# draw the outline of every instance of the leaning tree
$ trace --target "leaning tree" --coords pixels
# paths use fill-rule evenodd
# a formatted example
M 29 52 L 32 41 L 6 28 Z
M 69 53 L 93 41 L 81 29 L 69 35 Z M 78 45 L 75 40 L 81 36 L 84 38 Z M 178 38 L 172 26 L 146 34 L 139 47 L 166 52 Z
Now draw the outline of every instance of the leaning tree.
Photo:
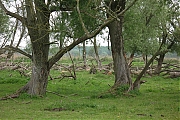
M 10 4 L 11 1 L 0 0 L 0 6 L 4 11 L 8 15 L 17 19 L 27 28 L 31 43 L 32 50 L 32 54 L 26 53 L 18 48 L 14 48 L 13 46 L 6 46 L 8 47 L 19 52 L 20 52 L 28 57 L 32 60 L 32 73 L 31 78 L 27 84 L 18 91 L 18 93 L 22 92 L 22 91 L 26 92 L 31 95 L 43 95 L 46 93 L 46 89 L 48 82 L 48 75 L 52 66 L 68 51 L 69 51 L 74 47 L 80 43 L 84 41 L 97 35 L 102 29 L 108 25 L 111 30 L 110 34 L 112 39 L 113 39 L 112 44 L 116 48 L 113 52 L 113 57 L 115 61 L 114 63 L 116 67 L 114 71 L 121 71 L 125 70 L 126 71 L 121 73 L 115 72 L 116 79 L 115 83 L 120 84 L 129 83 L 129 75 L 125 61 L 123 57 L 122 37 L 119 32 L 121 32 L 123 14 L 138 0 L 134 0 L 129 6 L 125 8 L 125 0 L 120 0 L 116 1 L 106 0 L 106 6 L 104 2 L 100 0 L 98 1 L 94 1 L 88 0 L 90 1 L 68 0 L 20 0 L 15 2 L 22 6 L 18 8 L 20 8 L 21 12 L 13 12 L 9 9 L 7 9 L 6 5 Z M 65 47 L 62 47 L 55 55 L 50 58 L 48 56 L 50 45 L 55 42 L 51 42 L 49 36 L 51 31 L 50 22 L 51 21 L 50 17 L 52 13 L 57 11 L 61 12 L 70 11 L 75 11 L 81 25 L 84 32 L 80 37 L 74 38 L 72 43 Z M 88 16 L 97 18 L 98 23 L 95 28 L 92 29 L 87 27 L 89 25 L 84 23 L 82 13 L 88 15 Z M 100 19 L 102 18 L 99 13 L 108 13 L 108 19 Z M 90 10 L 96 12 L 96 15 L 100 16 L 94 16 L 95 14 L 91 14 L 86 10 Z M 119 62 L 123 64 L 116 63 Z M 115 37 L 113 38 L 113 34 Z M 117 48 L 120 47 L 120 49 Z
M 139 0 L 139 1 L 132 9 L 127 12 L 126 17 L 125 28 L 124 32 L 125 38 L 126 48 L 132 52 L 131 56 L 135 53 L 143 53 L 152 55 L 152 57 L 147 62 L 145 66 L 141 72 L 138 76 L 133 84 L 133 89 L 138 89 L 140 85 L 140 80 L 143 75 L 149 67 L 152 62 L 156 59 L 158 60 L 158 64 L 156 69 L 156 73 L 160 73 L 162 64 L 164 58 L 166 53 L 170 51 L 170 50 L 173 46 L 178 44 L 176 35 L 175 34 L 177 30 L 176 26 L 178 26 L 177 18 L 179 17 L 179 13 L 177 12 L 179 9 L 179 5 L 178 7 L 177 1 L 171 1 L 161 0 L 159 1 L 155 0 L 147 1 Z M 129 20 L 130 22 L 126 21 Z M 159 58 L 156 57 L 159 56 Z

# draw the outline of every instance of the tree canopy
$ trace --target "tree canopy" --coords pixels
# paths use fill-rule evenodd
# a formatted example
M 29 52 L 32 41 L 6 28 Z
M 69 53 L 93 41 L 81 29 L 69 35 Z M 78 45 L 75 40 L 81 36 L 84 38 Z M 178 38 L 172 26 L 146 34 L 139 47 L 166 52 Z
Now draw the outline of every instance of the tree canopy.
M 145 1 L 139 0 L 130 10 L 126 12 L 125 19 L 124 33 L 125 45 L 125 51 L 132 53 L 134 52 L 137 53 L 151 55 L 158 49 L 162 38 L 163 31 L 166 31 L 168 35 L 167 44 L 166 43 L 167 47 L 169 42 L 173 40 L 175 36 L 172 34 L 175 34 L 178 29 L 173 27 L 172 24 L 176 24 L 177 26 L 177 19 L 179 15 L 178 9 L 179 11 L 178 5 L 176 2 L 163 0 L 157 1 L 158 0 Z

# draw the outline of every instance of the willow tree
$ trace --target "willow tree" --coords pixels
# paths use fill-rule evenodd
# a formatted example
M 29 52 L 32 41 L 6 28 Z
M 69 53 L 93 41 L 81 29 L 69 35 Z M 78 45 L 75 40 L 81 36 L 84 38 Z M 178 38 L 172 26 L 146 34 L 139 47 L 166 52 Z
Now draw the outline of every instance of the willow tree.
M 147 1 L 139 0 L 133 8 L 132 8 L 126 13 L 125 18 L 125 27 L 124 31 L 125 45 L 126 52 L 131 52 L 132 54 L 131 55 L 135 54 L 133 53 L 139 54 L 152 55 L 152 59 L 151 57 L 148 62 L 147 60 L 145 67 L 144 68 L 138 76 L 133 84 L 133 89 L 139 89 L 140 84 L 140 80 L 143 75 L 149 67 L 149 66 L 153 61 L 156 57 L 158 60 L 158 63 L 156 71 L 158 73 L 160 72 L 163 60 L 165 56 L 165 55 L 174 44 L 175 43 L 173 35 L 175 28 L 170 24 L 175 24 L 176 27 L 178 21 L 174 19 L 179 17 L 174 17 L 175 15 L 179 16 L 177 12 L 179 8 L 177 4 L 173 3 L 173 1 L 160 0 L 160 1 L 155 0 Z M 158 59 L 157 56 L 158 56 L 160 57 Z
M 180 4 L 176 1 L 165 1 L 164 13 L 162 14 L 162 18 L 164 18 L 165 19 L 161 22 L 161 26 L 160 26 L 162 30 L 162 36 L 160 40 L 161 42 L 160 41 L 161 45 L 163 42 L 164 46 L 164 47 L 168 48 L 166 49 L 171 49 L 171 50 L 176 47 L 173 46 L 178 46 L 179 46 L 178 36 L 177 33 L 179 33 L 179 25 L 180 27 L 179 19 L 180 13 L 178 12 L 180 9 L 179 5 L 177 4 Z M 159 58 L 158 56 L 157 61 L 158 63 L 154 73 L 156 74 L 160 74 L 162 66 L 166 53 L 159 55 Z M 175 50 L 178 55 L 178 47 L 177 48 L 177 50 Z M 173 43 L 173 45 L 169 46 L 170 43 Z
M 112 22 L 114 22 L 108 26 L 113 26 L 117 28 L 115 31 L 122 30 L 113 25 L 121 27 L 121 23 L 119 24 L 119 20 L 120 16 L 132 6 L 136 0 L 128 7 L 124 10 L 124 0 L 122 1 L 120 0 L 118 5 L 121 6 L 109 7 L 114 11 L 123 6 L 120 12 L 119 10 L 116 14 L 117 17 L 109 16 L 108 19 L 100 19 L 102 18 L 100 13 L 106 12 L 109 8 L 102 6 L 101 0 L 97 1 L 93 1 L 89 0 L 90 1 L 68 0 L 22 0 L 16 1 L 20 6 L 21 12 L 12 12 L 4 5 L 10 5 L 10 1 L 0 0 L 0 6 L 6 14 L 11 16 L 19 20 L 22 24 L 26 26 L 30 40 L 31 45 L 32 49 L 32 54 L 25 53 L 25 52 L 17 48 L 15 49 L 11 46 L 9 47 L 15 50 L 20 52 L 28 57 L 32 60 L 32 73 L 30 81 L 23 87 L 17 92 L 19 93 L 23 91 L 31 95 L 45 95 L 48 82 L 48 75 L 52 66 L 68 51 L 80 43 L 86 40 L 95 36 L 107 25 Z M 64 12 L 67 11 L 75 11 L 80 23 L 84 32 L 80 35 L 82 36 L 77 38 L 74 37 L 73 41 L 67 46 L 60 49 L 55 55 L 48 59 L 48 56 L 50 45 L 55 42 L 50 40 L 49 36 L 51 31 L 50 22 L 51 21 L 50 17 L 54 11 Z M 84 23 L 82 13 L 86 14 L 86 16 L 90 16 L 91 18 L 95 18 L 99 21 L 95 28 L 88 27 L 88 23 L 86 24 Z M 114 58 L 118 60 L 118 59 L 122 60 L 121 64 L 124 64 L 124 58 L 121 59 L 122 55 L 122 47 L 121 46 L 120 53 L 115 53 L 119 51 L 115 51 L 112 53 L 116 54 Z M 116 72 L 116 82 L 119 79 L 123 80 L 126 76 L 126 71 L 121 79 Z M 89 14 L 88 10 L 94 11 L 97 14 Z M 117 38 L 114 38 L 120 42 L 118 39 L 121 39 L 117 32 Z M 120 55 L 120 57 L 116 57 L 116 55 Z M 118 67 L 126 67 L 124 65 Z M 24 16 L 20 13 L 25 13 Z M 123 83 L 127 83 L 127 80 L 124 82 Z
M 125 42 L 125 50 L 127 53 L 131 53 L 131 55 L 134 55 L 134 53 L 142 55 L 150 55 L 154 54 L 157 50 L 159 46 L 159 37 L 161 40 L 162 32 L 162 28 L 161 30 L 162 24 L 167 24 L 165 23 L 167 20 L 167 10 L 165 10 L 165 3 L 163 2 L 164 0 L 159 1 L 155 0 L 147 1 L 139 0 L 134 7 L 129 10 L 126 14 L 125 16 L 124 33 L 123 31 Z

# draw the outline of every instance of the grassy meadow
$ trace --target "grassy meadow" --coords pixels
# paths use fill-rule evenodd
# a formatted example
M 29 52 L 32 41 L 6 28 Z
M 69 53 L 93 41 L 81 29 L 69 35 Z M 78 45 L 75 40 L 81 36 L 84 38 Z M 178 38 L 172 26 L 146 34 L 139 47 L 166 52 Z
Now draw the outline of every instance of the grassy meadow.
M 106 75 L 99 72 L 96 74 L 91 74 L 87 71 L 77 71 L 77 81 L 69 78 L 49 80 L 46 96 L 42 97 L 38 97 L 30 96 L 24 93 L 20 97 L 15 99 L 1 100 L 0 103 L 0 120 L 10 119 L 14 120 L 19 119 L 36 120 L 45 120 L 43 119 L 57 120 L 61 119 L 62 120 L 70 119 L 75 120 L 137 120 L 178 120 L 180 117 L 180 93 L 179 88 L 180 78 L 171 79 L 169 78 L 164 78 L 164 76 L 152 76 L 154 77 L 146 76 L 141 79 L 148 82 L 142 84 L 139 91 L 132 91 L 129 96 L 122 95 L 116 96 L 106 93 L 110 87 L 114 82 L 114 75 Z M 24 85 L 30 79 L 20 75 L 18 71 L 4 70 L 0 70 L 0 97 L 12 94 L 14 92 Z M 52 70 L 50 74 L 53 77 L 60 75 L 60 71 Z

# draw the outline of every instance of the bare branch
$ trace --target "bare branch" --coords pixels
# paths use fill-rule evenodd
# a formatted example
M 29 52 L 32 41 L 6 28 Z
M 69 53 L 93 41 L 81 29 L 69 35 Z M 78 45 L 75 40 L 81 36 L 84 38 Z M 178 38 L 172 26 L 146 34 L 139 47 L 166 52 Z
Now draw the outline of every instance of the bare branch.
M 108 15 L 109 15 L 113 18 L 116 18 L 119 22 L 120 20 L 117 15 L 116 13 L 118 12 L 113 12 L 110 8 L 110 7 L 105 4 L 106 11 Z M 103 9 L 102 8 L 102 10 L 103 10 Z
M 18 48 L 11 46 L 8 45 L 4 48 L 7 50 L 11 50 L 19 53 L 31 59 L 32 59 L 32 55 L 29 54 Z
M 0 6 L 8 16 L 9 14 L 10 16 L 15 18 L 19 20 L 23 23 L 25 22 L 25 18 L 15 13 L 8 11 L 4 5 L 1 0 L 0 1 Z
M 11 41 L 10 46 L 12 46 L 14 42 L 16 33 L 17 32 L 18 22 L 19 22 L 16 18 L 16 24 L 15 22 L 14 30 Z
M 26 7 L 27 15 L 27 22 L 30 23 L 35 21 L 35 18 L 36 14 L 34 10 L 34 6 L 32 2 L 29 0 L 25 0 Z
M 20 37 L 16 46 L 16 48 L 19 47 L 19 43 L 20 44 L 23 37 L 25 33 L 25 26 L 23 24 L 22 29 L 22 31 L 20 35 Z

